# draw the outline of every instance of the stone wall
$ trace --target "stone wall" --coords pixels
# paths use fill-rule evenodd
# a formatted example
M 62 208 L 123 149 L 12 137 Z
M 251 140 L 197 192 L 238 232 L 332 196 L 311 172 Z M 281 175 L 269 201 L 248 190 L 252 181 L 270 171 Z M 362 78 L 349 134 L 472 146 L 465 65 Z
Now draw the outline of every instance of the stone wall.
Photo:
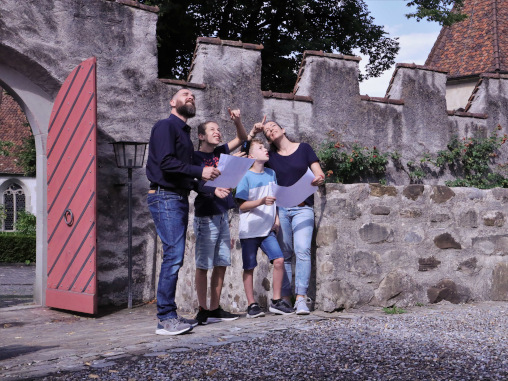
M 110 142 L 118 140 L 148 141 L 152 124 L 168 115 L 170 94 L 186 85 L 196 94 L 197 114 L 189 123 L 193 127 L 208 119 L 216 120 L 223 128 L 225 140 L 234 137 L 234 128 L 227 111 L 228 107 L 241 109 L 245 126 L 250 127 L 265 115 L 281 124 L 297 140 L 307 141 L 315 146 L 326 139 L 332 130 L 344 144 L 357 141 L 369 146 L 377 145 L 381 150 L 399 151 L 407 161 L 444 148 L 453 134 L 468 135 L 478 131 L 485 134 L 502 124 L 501 134 L 507 132 L 508 79 L 504 75 L 485 77 L 476 89 L 471 101 L 470 113 L 446 110 L 445 92 L 446 74 L 414 65 L 398 64 L 385 98 L 374 98 L 359 94 L 357 57 L 309 51 L 305 52 L 294 94 L 278 94 L 261 88 L 261 45 L 207 38 L 198 39 L 189 81 L 158 80 L 156 37 L 157 14 L 150 8 L 131 0 L 1 0 L 0 5 L 0 83 L 7 86 L 23 104 L 37 136 L 38 173 L 36 181 L 40 184 L 41 209 L 45 203 L 46 176 L 45 161 L 47 122 L 35 125 L 32 120 L 49 120 L 50 107 L 64 78 L 81 62 L 91 56 L 97 57 L 98 125 L 98 178 L 97 257 L 100 304 L 121 304 L 127 301 L 127 206 L 126 171 L 116 167 Z M 133 249 L 134 299 L 140 301 L 153 299 L 160 258 L 160 249 L 146 203 L 147 180 L 143 170 L 135 170 L 133 186 Z M 43 208 L 38 213 L 38 279 L 45 283 L 45 212 Z M 186 267 L 181 278 L 183 289 L 179 295 L 191 297 L 192 275 Z M 408 184 L 408 176 L 391 168 L 388 183 L 394 185 Z M 268 266 L 262 264 L 257 287 L 267 287 Z M 241 287 L 228 285 L 226 297 L 234 301 Z M 429 184 L 443 184 L 447 176 L 427 180 Z M 401 241 L 399 251 L 407 251 L 413 243 Z M 467 209 L 474 208 L 478 200 L 472 199 Z
M 445 300 L 455 303 L 490 300 L 508 301 L 508 189 L 481 190 L 468 188 L 450 188 L 438 185 L 381 186 L 377 184 L 358 184 L 350 185 L 328 184 L 315 194 L 315 238 L 313 250 L 311 286 L 308 294 L 315 302 L 315 309 L 331 311 L 367 305 L 387 307 L 395 305 L 399 307 L 433 303 Z M 247 306 L 243 289 L 241 252 L 238 236 L 238 213 L 231 213 L 232 241 L 232 267 L 227 270 L 221 303 L 224 307 L 243 312 Z M 189 226 L 185 263 L 180 274 L 177 303 L 184 310 L 193 311 L 197 306 L 194 288 L 194 257 L 195 237 L 191 222 Z M 256 299 L 265 307 L 271 295 L 272 271 L 265 255 L 258 251 L 259 265 L 254 274 Z

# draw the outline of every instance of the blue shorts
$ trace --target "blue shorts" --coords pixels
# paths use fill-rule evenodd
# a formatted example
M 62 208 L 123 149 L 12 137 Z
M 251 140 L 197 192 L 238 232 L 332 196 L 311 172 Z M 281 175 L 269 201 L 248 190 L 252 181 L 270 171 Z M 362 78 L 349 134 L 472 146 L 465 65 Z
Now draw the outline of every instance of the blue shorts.
M 241 239 L 243 267 L 244 270 L 249 270 L 254 269 L 257 265 L 256 257 L 258 248 L 261 248 L 263 252 L 267 255 L 271 263 L 276 259 L 284 257 L 277 240 L 276 236 L 274 232 L 270 232 L 268 236 L 264 237 L 260 237 Z
M 207 270 L 217 266 L 231 266 L 230 237 L 228 215 L 228 211 L 218 215 L 194 218 L 194 229 L 196 237 L 195 256 L 196 268 Z

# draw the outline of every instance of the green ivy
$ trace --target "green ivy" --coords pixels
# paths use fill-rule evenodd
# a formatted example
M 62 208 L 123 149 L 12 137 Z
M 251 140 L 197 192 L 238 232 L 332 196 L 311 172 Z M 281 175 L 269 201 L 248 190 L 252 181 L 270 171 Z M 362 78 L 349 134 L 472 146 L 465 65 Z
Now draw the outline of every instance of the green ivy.
M 382 181 L 386 171 L 386 166 L 388 162 L 389 153 L 381 153 L 376 147 L 370 148 L 362 146 L 355 142 L 349 151 L 345 149 L 345 145 L 339 142 L 327 141 L 319 147 L 317 154 L 323 168 L 324 168 L 327 182 L 353 183 L 374 177 Z
M 501 173 L 506 170 L 506 165 L 497 165 L 493 171 L 492 167 L 495 163 L 495 158 L 499 155 L 499 150 L 508 138 L 505 133 L 501 138 L 497 134 L 497 130 L 502 130 L 500 125 L 497 129 L 493 131 L 489 137 L 473 137 L 460 139 L 455 135 L 448 145 L 447 150 L 439 151 L 435 161 L 428 160 L 437 166 L 442 168 L 447 167 L 462 174 L 453 181 L 447 181 L 446 185 L 454 187 L 474 187 L 482 189 L 487 189 L 497 187 L 508 188 L 508 179 Z
M 351 183 L 361 182 L 375 178 L 382 184 L 387 183 L 384 178 L 389 158 L 397 169 L 406 172 L 411 183 L 421 183 L 428 173 L 433 171 L 428 165 L 434 166 L 441 173 L 448 169 L 456 176 L 455 180 L 445 182 L 446 185 L 453 187 L 474 187 L 482 189 L 488 189 L 496 187 L 508 188 L 508 163 L 496 165 L 495 161 L 499 154 L 499 149 L 508 139 L 508 135 L 498 136 L 498 130 L 502 130 L 500 125 L 487 137 L 478 136 L 460 139 L 455 135 L 449 142 L 446 150 L 439 151 L 436 155 L 425 153 L 420 159 L 402 164 L 402 158 L 399 152 L 380 152 L 376 147 L 370 148 L 354 143 L 351 149 L 347 150 L 343 143 L 328 140 L 319 147 L 317 154 L 326 175 L 327 182 Z M 331 138 L 335 137 L 334 133 L 330 133 Z

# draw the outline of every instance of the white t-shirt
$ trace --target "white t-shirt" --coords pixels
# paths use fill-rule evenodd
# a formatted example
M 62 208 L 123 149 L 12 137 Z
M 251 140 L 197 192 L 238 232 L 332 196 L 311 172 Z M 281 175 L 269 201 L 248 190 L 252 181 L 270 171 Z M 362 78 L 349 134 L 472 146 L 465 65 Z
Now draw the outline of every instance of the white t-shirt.
M 260 237 L 265 237 L 269 235 L 275 221 L 276 213 L 276 206 L 274 202 L 273 206 L 264 204 L 245 212 L 240 211 L 239 237 L 240 239 Z M 272 184 L 276 184 L 276 177 L 274 171 L 266 167 L 263 173 L 259 173 L 253 172 L 249 170 L 239 183 L 236 189 L 236 198 L 247 201 L 251 201 L 260 199 L 266 196 L 272 196 Z

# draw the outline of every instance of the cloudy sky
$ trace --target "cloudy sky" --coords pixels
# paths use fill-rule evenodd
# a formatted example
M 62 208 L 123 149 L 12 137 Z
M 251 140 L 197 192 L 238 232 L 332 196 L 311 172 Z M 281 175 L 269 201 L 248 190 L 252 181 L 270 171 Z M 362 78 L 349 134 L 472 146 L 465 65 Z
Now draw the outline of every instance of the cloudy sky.
M 414 19 L 408 19 L 404 16 L 412 10 L 406 6 L 406 1 L 402 0 L 365 0 L 372 17 L 374 17 L 376 25 L 384 25 L 386 30 L 391 37 L 399 37 L 400 49 L 399 53 L 395 60 L 398 63 L 409 63 L 424 64 L 425 61 L 438 35 L 441 28 L 438 24 L 434 22 L 422 21 L 418 22 Z M 375 97 L 382 97 L 385 93 L 394 68 L 388 70 L 380 77 L 368 80 L 360 83 L 360 93 Z M 360 63 L 360 67 L 368 60 L 364 59 Z

